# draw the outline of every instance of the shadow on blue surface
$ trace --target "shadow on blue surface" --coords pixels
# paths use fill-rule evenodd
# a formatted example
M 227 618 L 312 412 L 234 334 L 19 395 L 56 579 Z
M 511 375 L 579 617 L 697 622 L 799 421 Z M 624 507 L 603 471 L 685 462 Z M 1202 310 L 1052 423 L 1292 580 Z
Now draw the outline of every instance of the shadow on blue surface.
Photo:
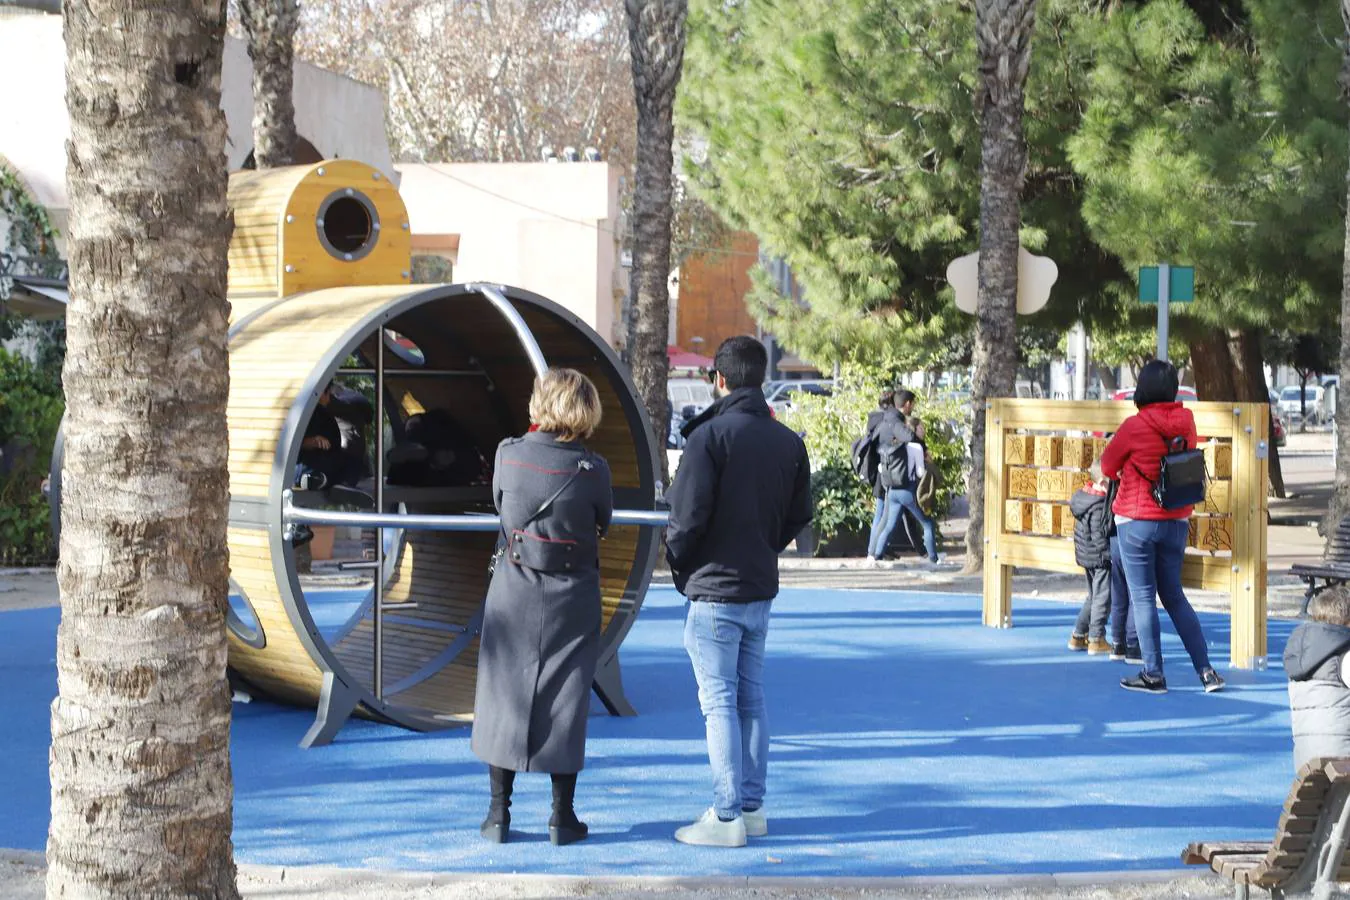
M 709 775 L 693 678 L 681 644 L 683 601 L 668 589 L 653 590 L 623 650 L 625 682 L 639 717 L 612 719 L 593 703 L 587 769 L 581 776 L 577 808 L 593 827 L 594 839 L 570 848 L 547 847 L 548 778 L 523 774 L 517 782 L 513 843 L 490 847 L 476 836 L 486 801 L 485 768 L 470 754 L 466 729 L 425 736 L 363 721 L 350 723 L 333 746 L 304 752 L 296 746 L 313 713 L 260 701 L 234 705 L 235 843 L 241 861 L 408 869 L 603 874 L 875 875 L 1097 871 L 1176 867 L 1184 844 L 1199 838 L 1257 839 L 1270 835 L 1293 773 L 1283 673 L 1227 670 L 1227 618 L 1202 615 L 1212 655 L 1232 685 L 1224 694 L 1204 695 L 1174 634 L 1164 633 L 1171 693 L 1163 697 L 1124 693 L 1115 684 L 1127 667 L 1063 650 L 1076 610 L 1071 605 L 1018 599 L 1011 631 L 981 628 L 978 598 L 952 595 L 790 590 L 775 603 L 766 677 L 773 737 L 768 806 L 771 835 L 737 851 L 681 847 L 669 835 L 710 803 Z M 47 825 L 47 709 L 55 690 L 53 609 L 0 615 L 0 677 L 9 725 L 1 736 L 0 793 L 10 814 L 0 818 L 0 846 L 42 849 Z M 352 591 L 312 595 L 316 619 L 327 632 L 361 599 Z M 1275 620 L 1270 627 L 1270 659 L 1278 660 L 1292 624 Z

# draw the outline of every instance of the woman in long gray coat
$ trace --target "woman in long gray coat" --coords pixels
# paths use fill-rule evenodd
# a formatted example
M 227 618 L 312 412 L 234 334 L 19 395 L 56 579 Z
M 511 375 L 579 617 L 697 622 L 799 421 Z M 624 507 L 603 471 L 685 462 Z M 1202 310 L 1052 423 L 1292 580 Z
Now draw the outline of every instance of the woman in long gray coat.
M 550 369 L 537 380 L 530 402 L 531 432 L 505 441 L 498 447 L 493 478 L 495 505 L 502 519 L 502 547 L 488 591 L 479 651 L 472 749 L 490 767 L 491 807 L 480 831 L 487 840 L 503 843 L 509 836 L 511 794 L 516 771 L 548 772 L 552 775 L 553 807 L 549 828 L 552 843 L 567 844 L 584 839 L 589 831 L 573 810 L 577 774 L 583 767 L 590 690 L 597 666 L 601 625 L 601 593 L 597 544 L 609 527 L 613 505 L 610 470 L 604 459 L 581 446 L 602 420 L 599 395 L 592 381 L 572 369 Z

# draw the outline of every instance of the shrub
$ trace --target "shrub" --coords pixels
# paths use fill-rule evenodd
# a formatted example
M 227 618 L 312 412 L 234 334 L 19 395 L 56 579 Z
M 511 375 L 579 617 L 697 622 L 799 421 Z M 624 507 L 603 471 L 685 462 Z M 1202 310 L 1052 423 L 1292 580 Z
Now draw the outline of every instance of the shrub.
M 0 348 L 0 448 L 4 454 L 0 461 L 0 565 L 47 563 L 55 559 L 56 554 L 50 527 L 50 509 L 40 489 L 50 467 L 51 452 L 64 407 L 58 368 L 35 365 L 23 357 Z
M 784 415 L 785 424 L 803 434 L 813 466 L 813 497 L 818 538 L 823 543 L 842 533 L 867 531 L 871 526 L 874 504 L 871 488 L 853 475 L 850 454 L 851 443 L 863 434 L 868 414 L 877 409 L 877 401 L 884 387 L 894 382 L 891 368 L 849 363 L 843 366 L 831 397 L 824 397 L 800 393 L 794 397 L 794 408 Z M 924 421 L 929 454 L 943 481 L 933 508 L 939 522 L 947 517 L 953 498 L 964 493 L 964 476 L 968 463 L 962 423 L 969 420 L 969 407 L 953 401 L 939 402 L 920 399 L 914 411 Z

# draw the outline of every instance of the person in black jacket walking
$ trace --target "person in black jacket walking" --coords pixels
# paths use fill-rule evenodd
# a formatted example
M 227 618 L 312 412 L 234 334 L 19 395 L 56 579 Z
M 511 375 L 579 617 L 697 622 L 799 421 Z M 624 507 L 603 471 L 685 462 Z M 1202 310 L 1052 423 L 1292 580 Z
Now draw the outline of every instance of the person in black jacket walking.
M 1075 517 L 1074 538 L 1076 562 L 1085 569 L 1089 592 L 1080 610 L 1068 647 L 1072 651 L 1085 651 L 1090 655 L 1108 655 L 1113 649 L 1105 636 L 1112 603 L 1112 561 L 1109 532 L 1112 515 L 1107 503 L 1107 492 L 1099 464 L 1094 463 L 1095 481 L 1075 493 L 1070 500 L 1070 510 Z
M 767 834 L 767 820 L 763 810 L 769 737 L 762 681 L 765 644 L 771 604 L 779 589 L 778 556 L 812 519 L 809 461 L 802 438 L 774 420 L 762 392 L 768 357 L 761 343 L 748 336 L 730 338 L 718 348 L 713 376 L 719 399 L 684 429 L 688 442 L 668 497 L 671 509 L 666 539 L 668 560 L 677 589 L 688 598 L 684 643 L 693 665 L 714 778 L 714 805 L 697 822 L 676 831 L 675 839 L 690 845 L 743 847 L 747 837 Z

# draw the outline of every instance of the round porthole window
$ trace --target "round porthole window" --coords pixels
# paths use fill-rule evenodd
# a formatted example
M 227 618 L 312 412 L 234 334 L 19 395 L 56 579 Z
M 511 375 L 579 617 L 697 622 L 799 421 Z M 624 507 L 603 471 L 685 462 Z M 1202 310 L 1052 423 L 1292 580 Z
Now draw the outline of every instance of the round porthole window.
M 242 642 L 255 649 L 263 649 L 266 645 L 265 634 L 255 612 L 242 588 L 231 578 L 228 584 L 227 628 Z
M 369 254 L 378 241 L 380 226 L 378 214 L 374 205 L 366 195 L 352 188 L 347 188 L 335 192 L 327 197 L 320 206 L 316 220 L 317 233 L 322 246 L 335 258 L 345 261 L 356 261 Z
M 425 355 L 419 346 L 404 335 L 390 329 L 384 329 L 384 340 L 386 348 L 404 363 L 415 366 L 424 366 L 426 362 Z

